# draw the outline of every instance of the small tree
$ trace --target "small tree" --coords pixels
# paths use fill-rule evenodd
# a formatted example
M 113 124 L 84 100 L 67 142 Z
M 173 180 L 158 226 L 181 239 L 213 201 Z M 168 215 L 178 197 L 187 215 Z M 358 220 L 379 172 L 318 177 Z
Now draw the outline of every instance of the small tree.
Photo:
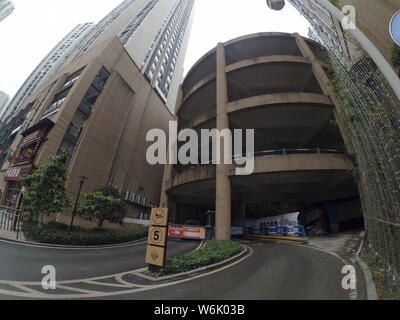
M 71 206 L 71 200 L 66 194 L 65 184 L 68 178 L 68 171 L 65 164 L 67 157 L 67 152 L 63 151 L 62 154 L 49 157 L 50 162 L 36 169 L 33 173 L 22 180 L 22 183 L 26 188 L 23 199 L 24 210 L 28 212 L 28 222 L 38 218 L 40 227 L 42 226 L 43 214 L 57 213 L 69 210 Z
M 397 72 L 400 77 L 400 47 L 395 43 L 392 44 L 391 53 L 391 61 Z
M 91 221 L 97 219 L 97 227 L 100 228 L 105 220 L 106 220 L 112 223 L 118 223 L 122 224 L 124 218 L 126 214 L 126 209 L 125 204 L 120 195 L 117 189 L 110 186 L 107 186 L 90 193 L 86 194 L 86 201 L 78 207 L 78 214 L 85 219 Z

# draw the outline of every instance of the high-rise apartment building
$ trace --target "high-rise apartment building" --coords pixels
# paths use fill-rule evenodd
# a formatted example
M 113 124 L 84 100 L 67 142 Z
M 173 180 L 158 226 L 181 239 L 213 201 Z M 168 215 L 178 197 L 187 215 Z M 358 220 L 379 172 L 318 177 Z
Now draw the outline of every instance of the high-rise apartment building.
M 0 189 L 3 195 L 0 200 L 3 205 L 11 207 L 18 205 L 22 177 L 29 175 L 33 170 L 48 162 L 49 156 L 66 151 L 68 155 L 67 162 L 69 177 L 66 187 L 70 197 L 76 199 L 81 174 L 88 178 L 83 187 L 81 192 L 90 192 L 100 187 L 111 185 L 118 188 L 126 201 L 128 213 L 125 222 L 129 223 L 133 221 L 145 223 L 152 207 L 158 206 L 164 165 L 150 165 L 146 158 L 146 150 L 152 144 L 146 140 L 147 132 L 155 127 L 168 132 L 168 124 L 173 118 L 165 103 L 150 85 L 139 68 L 131 58 L 118 38 L 115 36 L 91 49 L 45 81 L 24 101 L 18 113 L 11 120 L 21 117 L 23 121 L 19 133 L 11 132 L 4 138 L 10 141 L 8 150 L 4 150 L 5 161 L 0 169 Z M 61 214 L 51 217 L 69 224 L 71 219 L 70 214 Z M 77 217 L 76 223 L 88 225 Z M 23 110 L 32 110 L 25 115 Z
M 390 63 L 391 60 L 391 50 L 393 41 L 390 35 L 389 26 L 391 20 L 393 16 L 400 8 L 400 0 L 338 0 L 339 7 L 347 5 L 353 5 L 356 11 L 358 29 L 359 27 Z
M 5 0 L 0 0 L 0 21 L 4 20 L 4 19 L 14 11 L 15 7 L 15 6 L 11 1 Z
M 0 92 L 0 119 L 1 117 L 1 116 L 5 110 L 8 104 L 10 97 L 5 93 L 1 91 Z
M 25 99 L 49 76 L 55 73 L 59 66 L 63 63 L 64 59 L 69 52 L 74 49 L 77 45 L 90 31 L 94 27 L 93 23 L 84 23 L 77 26 L 62 39 L 49 53 L 39 64 L 33 71 L 26 80 L 17 92 L 11 101 L 6 111 L 0 119 L 6 122 L 8 117 L 15 114 Z
M 74 60 L 90 49 L 114 36 L 119 38 L 133 60 L 140 68 L 156 91 L 166 103 L 170 111 L 174 113 L 174 108 L 179 85 L 183 77 L 183 64 L 189 38 L 190 29 L 192 25 L 194 0 L 125 0 L 96 25 L 87 38 L 81 42 L 76 51 L 67 58 L 65 64 Z

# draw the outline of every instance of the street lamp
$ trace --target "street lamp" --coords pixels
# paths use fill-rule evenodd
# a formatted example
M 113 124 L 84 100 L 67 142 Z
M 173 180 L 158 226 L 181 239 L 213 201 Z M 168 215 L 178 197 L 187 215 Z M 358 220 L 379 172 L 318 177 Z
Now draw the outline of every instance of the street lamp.
M 270 9 L 276 10 L 280 10 L 284 8 L 285 4 L 285 0 L 266 0 L 267 4 L 268 5 Z
M 74 219 L 74 218 L 76 214 L 77 206 L 79 199 L 82 187 L 84 182 L 88 179 L 87 177 L 82 175 L 83 176 L 79 176 L 80 180 L 80 185 L 78 193 L 76 199 L 73 212 L 71 221 L 70 226 L 70 230 L 72 230 Z
M 347 31 L 356 39 L 360 46 L 364 49 L 374 62 L 377 66 L 394 92 L 398 99 L 400 99 L 400 80 L 398 76 L 391 66 L 386 60 L 381 53 L 359 28 L 355 27 L 356 28 L 349 28 Z M 332 17 L 340 22 L 345 18 L 344 14 L 335 6 L 328 0 L 319 0 L 318 4 L 330 13 Z M 285 4 L 285 0 L 266 0 L 268 7 L 274 10 L 281 10 Z M 292 0 L 287 0 L 290 2 Z

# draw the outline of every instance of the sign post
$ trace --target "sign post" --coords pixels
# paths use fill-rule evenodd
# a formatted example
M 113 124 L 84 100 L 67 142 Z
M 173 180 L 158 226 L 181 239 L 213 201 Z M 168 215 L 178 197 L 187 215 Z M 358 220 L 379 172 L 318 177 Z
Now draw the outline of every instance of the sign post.
M 148 242 L 145 261 L 148 265 L 150 271 L 154 272 L 158 272 L 160 268 L 165 266 L 166 257 L 166 253 L 168 233 L 168 208 L 154 208 L 151 213 L 150 224 L 148 236 Z

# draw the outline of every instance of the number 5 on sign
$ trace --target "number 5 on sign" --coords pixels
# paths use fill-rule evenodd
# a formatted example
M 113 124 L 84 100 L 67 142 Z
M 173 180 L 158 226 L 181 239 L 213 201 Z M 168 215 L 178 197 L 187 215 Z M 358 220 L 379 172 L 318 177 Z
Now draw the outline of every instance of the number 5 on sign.
M 148 240 L 148 244 L 153 245 L 164 247 L 166 244 L 167 227 L 159 227 L 151 226 L 149 229 Z

